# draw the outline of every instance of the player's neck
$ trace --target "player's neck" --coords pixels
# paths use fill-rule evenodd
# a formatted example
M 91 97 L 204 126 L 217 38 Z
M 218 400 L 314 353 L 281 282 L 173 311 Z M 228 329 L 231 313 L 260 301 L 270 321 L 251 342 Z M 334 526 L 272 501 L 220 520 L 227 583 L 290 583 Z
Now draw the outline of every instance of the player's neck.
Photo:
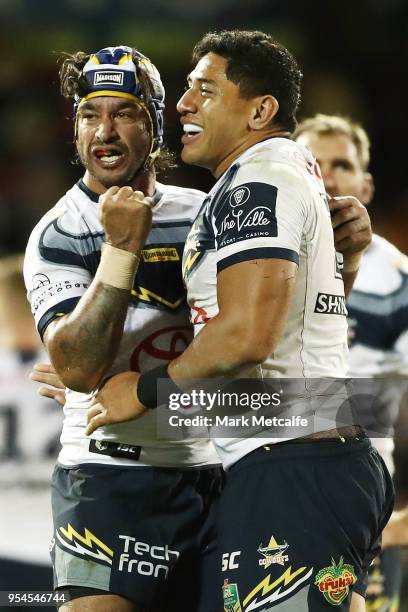
M 224 158 L 214 170 L 210 168 L 215 178 L 219 178 L 232 164 L 237 159 L 247 150 L 256 144 L 270 138 L 275 138 L 280 137 L 287 138 L 290 136 L 290 132 L 286 131 L 279 127 L 275 127 L 260 131 L 253 131 L 249 132 L 245 139 Z

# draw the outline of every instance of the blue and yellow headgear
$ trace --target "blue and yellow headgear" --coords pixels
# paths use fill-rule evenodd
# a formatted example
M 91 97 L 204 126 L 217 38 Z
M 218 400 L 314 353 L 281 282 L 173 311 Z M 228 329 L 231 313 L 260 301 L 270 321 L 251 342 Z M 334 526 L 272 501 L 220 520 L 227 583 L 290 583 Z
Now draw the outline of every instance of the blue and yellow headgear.
M 107 47 L 91 55 L 84 67 L 82 72 L 87 84 L 87 93 L 82 97 L 76 96 L 74 107 L 75 114 L 84 101 L 101 96 L 110 96 L 126 98 L 131 100 L 145 111 L 150 123 L 151 147 L 148 155 L 152 160 L 157 156 L 163 143 L 163 115 L 165 94 L 159 72 L 149 59 L 138 51 L 127 46 L 122 45 L 115 47 Z M 138 71 L 143 72 L 151 86 L 151 92 L 145 92 L 138 76 Z

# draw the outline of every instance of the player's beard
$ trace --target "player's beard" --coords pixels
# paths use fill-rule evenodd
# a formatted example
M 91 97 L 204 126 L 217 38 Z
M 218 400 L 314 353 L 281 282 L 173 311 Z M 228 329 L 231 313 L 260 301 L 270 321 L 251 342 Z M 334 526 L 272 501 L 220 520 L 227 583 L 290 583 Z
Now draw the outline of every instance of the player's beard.
M 77 157 L 82 166 L 87 170 L 92 177 L 107 189 L 113 186 L 123 187 L 132 184 L 136 179 L 138 174 L 145 169 L 148 160 L 147 158 L 139 165 L 136 164 L 136 157 L 130 165 L 130 167 L 124 168 L 123 171 L 118 170 L 118 172 L 100 169 L 89 163 L 88 160 L 91 156 L 89 153 L 86 158 L 77 150 Z

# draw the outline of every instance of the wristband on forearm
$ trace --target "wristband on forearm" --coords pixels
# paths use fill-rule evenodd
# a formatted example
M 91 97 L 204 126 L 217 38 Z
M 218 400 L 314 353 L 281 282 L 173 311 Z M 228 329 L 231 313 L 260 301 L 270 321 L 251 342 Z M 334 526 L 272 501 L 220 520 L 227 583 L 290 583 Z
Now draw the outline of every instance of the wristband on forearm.
M 131 252 L 114 247 L 107 243 L 103 243 L 101 253 L 101 259 L 95 276 L 95 280 L 119 289 L 125 289 L 129 291 L 132 289 L 139 261 L 139 258 Z
M 164 364 L 141 374 L 136 386 L 136 393 L 139 400 L 146 408 L 153 409 L 159 405 L 158 392 L 158 384 L 159 380 L 165 380 L 166 394 L 168 397 L 172 393 L 182 394 L 182 391 L 170 377 L 167 370 L 169 364 Z M 163 402 L 160 399 L 160 404 L 168 404 L 165 398 Z

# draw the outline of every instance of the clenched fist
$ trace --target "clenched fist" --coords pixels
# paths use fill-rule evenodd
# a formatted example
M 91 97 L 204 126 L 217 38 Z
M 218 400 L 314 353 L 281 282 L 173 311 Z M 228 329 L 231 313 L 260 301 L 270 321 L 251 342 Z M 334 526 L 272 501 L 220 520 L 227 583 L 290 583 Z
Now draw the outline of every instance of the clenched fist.
M 146 238 L 151 228 L 152 212 L 151 208 L 153 203 L 151 197 L 145 197 L 141 191 L 134 191 L 130 186 L 122 187 L 113 186 L 99 197 L 100 211 L 99 210 L 100 219 L 105 231 L 105 241 L 115 247 L 124 250 L 134 253 L 138 252 L 142 248 Z

